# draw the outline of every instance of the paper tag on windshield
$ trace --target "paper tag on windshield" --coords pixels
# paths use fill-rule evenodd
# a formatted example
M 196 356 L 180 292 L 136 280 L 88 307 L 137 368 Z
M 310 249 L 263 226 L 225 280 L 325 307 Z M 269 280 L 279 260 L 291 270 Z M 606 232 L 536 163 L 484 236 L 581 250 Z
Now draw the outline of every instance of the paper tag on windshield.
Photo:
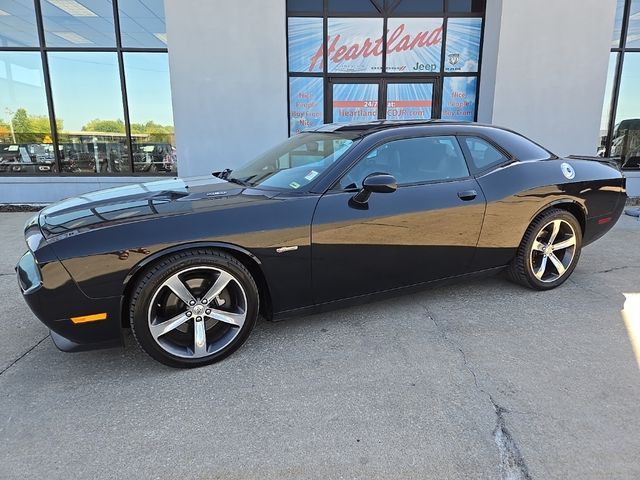
M 320 173 L 314 170 L 311 170 L 304 178 L 308 181 L 311 181 Z
M 294 189 L 298 189 L 301 185 L 298 183 L 294 181 L 293 181 L 288 185 Z

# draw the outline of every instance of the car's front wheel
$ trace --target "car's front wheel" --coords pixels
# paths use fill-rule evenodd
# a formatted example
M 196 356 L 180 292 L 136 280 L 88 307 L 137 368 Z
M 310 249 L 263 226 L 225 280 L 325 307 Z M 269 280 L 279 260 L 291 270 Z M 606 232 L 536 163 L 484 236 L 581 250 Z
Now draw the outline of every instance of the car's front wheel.
M 259 308 L 258 289 L 251 275 L 241 262 L 221 251 L 200 249 L 177 253 L 163 259 L 151 267 L 138 282 L 131 297 L 130 316 L 132 330 L 140 346 L 153 358 L 169 366 L 186 368 L 202 366 L 216 362 L 231 354 L 245 342 L 255 324 Z
M 537 290 L 546 290 L 554 288 L 565 282 L 576 267 L 581 252 L 582 242 L 582 232 L 580 224 L 573 214 L 561 209 L 551 209 L 536 218 L 528 228 L 516 254 L 508 269 L 508 274 L 513 281 Z

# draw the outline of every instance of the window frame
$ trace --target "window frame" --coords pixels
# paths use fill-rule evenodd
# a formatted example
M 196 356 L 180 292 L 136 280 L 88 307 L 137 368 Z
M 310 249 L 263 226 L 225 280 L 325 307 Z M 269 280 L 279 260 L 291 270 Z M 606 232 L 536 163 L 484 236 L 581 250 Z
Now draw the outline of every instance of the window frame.
M 166 179 L 170 175 L 154 174 L 147 172 L 135 172 L 131 131 L 124 61 L 124 53 L 149 53 L 168 54 L 168 48 L 148 47 L 123 47 L 120 24 L 119 0 L 111 0 L 115 33 L 115 47 L 47 47 L 42 9 L 42 0 L 33 0 L 33 7 L 35 11 L 37 34 L 39 45 L 34 47 L 22 47 L 0 46 L 0 52 L 39 52 L 41 56 L 44 87 L 46 97 L 51 134 L 57 171 L 52 173 L 32 175 L 22 174 L 0 173 L 4 177 L 82 177 L 144 177 L 155 176 Z M 123 119 L 125 126 L 125 141 L 128 151 L 129 172 L 62 172 L 62 158 L 59 152 L 59 135 L 57 129 L 48 57 L 48 52 L 99 52 L 116 53 L 121 95 L 123 106 Z
M 440 109 L 441 104 L 436 94 L 440 87 L 438 84 L 438 78 L 433 76 L 426 77 L 422 77 L 414 75 L 403 75 L 402 78 L 395 79 L 392 77 L 381 78 L 375 75 L 366 76 L 358 73 L 356 78 L 348 75 L 330 75 L 326 83 L 327 89 L 324 93 L 323 106 L 325 115 L 324 116 L 325 124 L 330 119 L 332 123 L 340 123 L 335 121 L 333 113 L 333 87 L 337 84 L 348 84 L 367 85 L 374 84 L 378 86 L 377 105 L 378 113 L 382 112 L 386 115 L 388 108 L 388 89 L 389 85 L 421 84 L 430 84 L 432 87 L 432 96 L 431 117 L 423 119 L 428 120 L 434 119 L 434 112 Z M 420 120 L 418 119 L 408 119 L 407 121 Z M 378 118 L 371 121 L 380 120 Z M 360 121 L 354 121 L 355 124 Z
M 416 132 L 411 134 L 400 134 L 389 136 L 376 142 L 368 148 L 365 152 L 361 154 L 352 162 L 345 169 L 331 185 L 327 190 L 327 193 L 332 192 L 356 192 L 362 189 L 358 187 L 348 188 L 343 188 L 340 184 L 341 180 L 360 162 L 366 158 L 371 153 L 383 145 L 398 141 L 419 138 L 442 137 L 451 138 L 458 144 L 462 158 L 466 165 L 468 173 L 467 176 L 448 179 L 431 180 L 403 183 L 398 183 L 398 189 L 408 187 L 457 182 L 474 178 L 474 174 L 471 170 L 467 157 L 457 134 L 453 133 L 438 133 Z

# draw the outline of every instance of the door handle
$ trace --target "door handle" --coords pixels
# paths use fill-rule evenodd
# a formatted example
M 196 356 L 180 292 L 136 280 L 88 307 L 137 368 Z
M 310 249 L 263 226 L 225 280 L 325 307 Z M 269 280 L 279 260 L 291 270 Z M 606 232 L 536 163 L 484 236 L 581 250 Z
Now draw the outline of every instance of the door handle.
M 464 191 L 458 192 L 458 196 L 461 200 L 465 201 L 469 201 L 475 199 L 477 196 L 477 191 L 475 190 L 468 190 Z

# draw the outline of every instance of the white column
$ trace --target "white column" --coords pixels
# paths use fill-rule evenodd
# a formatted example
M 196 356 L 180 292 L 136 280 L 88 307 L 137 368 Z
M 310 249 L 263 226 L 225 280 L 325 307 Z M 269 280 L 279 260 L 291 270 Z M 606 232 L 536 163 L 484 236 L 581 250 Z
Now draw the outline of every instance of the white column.
M 179 174 L 185 176 L 208 174 L 215 170 L 237 167 L 262 151 L 287 137 L 286 19 L 284 0 L 165 0 L 165 8 Z

